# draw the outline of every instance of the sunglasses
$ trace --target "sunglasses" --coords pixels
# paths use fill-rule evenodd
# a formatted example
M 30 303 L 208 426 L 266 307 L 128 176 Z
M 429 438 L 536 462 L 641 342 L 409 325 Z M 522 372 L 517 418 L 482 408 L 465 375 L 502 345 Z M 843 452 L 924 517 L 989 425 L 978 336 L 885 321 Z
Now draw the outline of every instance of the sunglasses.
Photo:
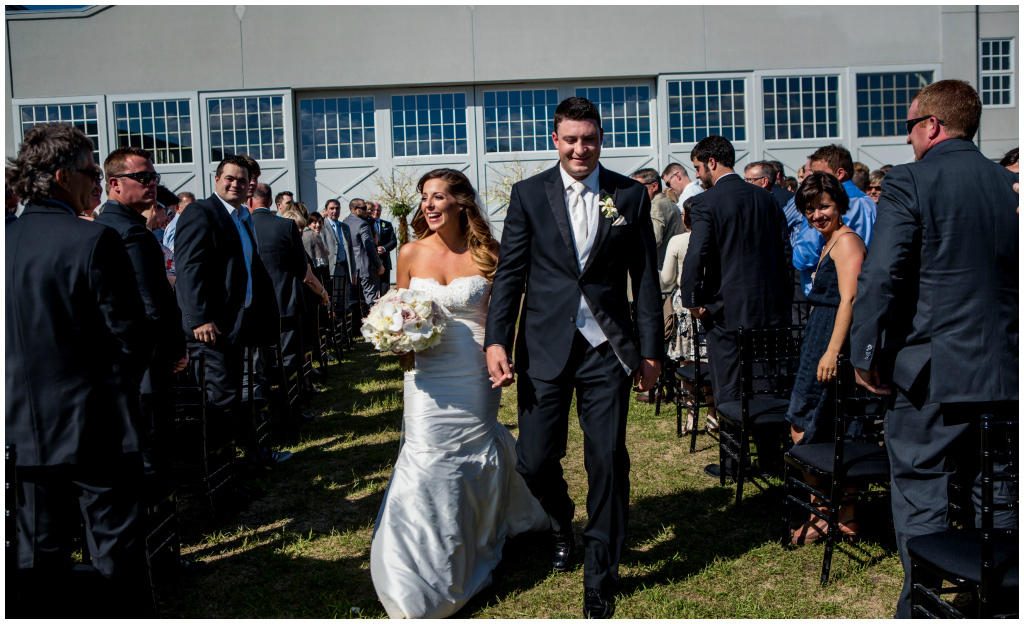
M 158 185 L 162 177 L 159 173 L 147 172 L 136 172 L 132 173 L 120 174 L 111 176 L 111 178 L 130 178 L 143 185 L 147 185 L 154 181 Z
M 925 120 L 930 119 L 935 116 L 925 116 L 920 118 L 908 119 L 906 122 L 906 126 L 907 134 L 910 134 L 914 126 L 920 122 Z M 936 118 L 936 121 L 941 125 L 945 125 L 944 121 Z
M 89 170 L 81 170 L 77 172 L 91 177 L 97 184 L 103 180 L 103 171 L 99 169 L 93 169 Z

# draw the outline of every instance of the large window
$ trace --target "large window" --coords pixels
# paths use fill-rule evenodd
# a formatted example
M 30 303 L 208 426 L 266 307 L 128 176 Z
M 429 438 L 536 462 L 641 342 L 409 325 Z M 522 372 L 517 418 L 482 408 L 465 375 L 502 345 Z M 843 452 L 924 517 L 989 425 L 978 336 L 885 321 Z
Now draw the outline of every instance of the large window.
M 741 79 L 713 79 L 705 80 L 668 81 L 668 111 L 669 143 L 695 143 L 712 134 L 718 134 L 730 140 L 746 141 L 745 112 L 745 81 Z
M 587 98 L 599 108 L 604 132 L 603 148 L 637 147 L 651 147 L 650 118 L 650 89 L 646 86 L 617 86 L 619 87 L 576 88 L 576 96 Z
M 394 155 L 398 157 L 452 154 L 468 154 L 465 93 L 434 94 L 402 95 L 392 96 L 392 118 Z
M 244 154 L 258 160 L 285 159 L 283 96 L 266 96 L 262 97 L 219 98 L 207 100 L 210 138 L 210 162 L 218 162 L 228 155 Z
M 773 77 L 763 78 L 764 120 L 764 139 L 769 140 L 834 138 L 839 137 L 838 110 L 838 76 L 805 76 L 801 77 Z
M 534 151 L 554 149 L 550 138 L 554 112 L 558 104 L 558 94 L 556 89 L 541 90 L 489 91 L 484 92 L 484 120 L 487 152 L 507 152 Z
M 985 40 L 980 42 L 979 58 L 980 62 L 981 86 L 980 94 L 983 106 L 1013 106 L 1013 39 L 1000 39 L 998 40 Z
M 862 74 L 856 75 L 858 137 L 885 137 L 906 135 L 905 122 L 912 97 L 919 90 L 932 82 L 933 72 L 921 72 Z
M 97 105 L 93 103 L 76 104 L 24 106 L 20 107 L 22 135 L 35 125 L 46 123 L 66 123 L 80 128 L 92 141 L 94 148 L 93 154 L 95 163 L 100 164 L 99 147 L 99 132 L 97 114 Z
M 131 146 L 143 148 L 154 153 L 155 164 L 186 163 L 193 163 L 190 106 L 189 99 L 179 100 L 121 102 L 114 104 L 114 111 L 117 147 Z
M 376 158 L 374 107 L 374 98 L 369 96 L 300 100 L 301 157 L 303 161 L 329 159 Z

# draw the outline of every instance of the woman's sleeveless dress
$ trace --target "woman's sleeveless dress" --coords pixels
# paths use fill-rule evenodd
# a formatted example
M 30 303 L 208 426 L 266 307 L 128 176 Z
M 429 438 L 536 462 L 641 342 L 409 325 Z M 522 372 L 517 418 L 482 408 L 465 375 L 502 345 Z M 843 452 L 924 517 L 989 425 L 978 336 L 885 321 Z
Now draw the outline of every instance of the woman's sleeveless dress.
M 506 537 L 548 528 L 548 518 L 516 470 L 515 438 L 497 419 L 501 390 L 491 387 L 482 346 L 491 284 L 481 276 L 459 278 L 444 287 L 431 279 L 411 278 L 410 289 L 425 291 L 454 315 L 439 344 L 416 355 L 415 369 L 405 373 L 404 439 L 375 526 L 370 555 L 372 583 L 390 617 L 439 618 L 451 615 L 491 582 L 491 573 L 500 560 Z

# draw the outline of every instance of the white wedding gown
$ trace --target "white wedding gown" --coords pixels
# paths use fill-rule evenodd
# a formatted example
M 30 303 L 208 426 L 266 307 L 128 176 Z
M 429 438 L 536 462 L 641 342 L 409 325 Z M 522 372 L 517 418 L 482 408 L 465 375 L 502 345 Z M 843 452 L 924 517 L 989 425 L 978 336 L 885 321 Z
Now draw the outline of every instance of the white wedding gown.
M 439 344 L 416 355 L 415 369 L 405 373 L 404 440 L 376 521 L 370 556 L 371 577 L 378 596 L 391 618 L 442 618 L 457 612 L 468 600 L 491 582 L 491 573 L 500 560 L 505 539 L 516 534 L 548 528 L 548 518 L 516 470 L 515 440 L 510 432 L 496 420 L 502 391 L 491 387 L 482 346 L 491 284 L 482 276 L 461 277 L 444 286 L 431 279 L 411 278 L 410 289 L 425 291 L 454 315 Z

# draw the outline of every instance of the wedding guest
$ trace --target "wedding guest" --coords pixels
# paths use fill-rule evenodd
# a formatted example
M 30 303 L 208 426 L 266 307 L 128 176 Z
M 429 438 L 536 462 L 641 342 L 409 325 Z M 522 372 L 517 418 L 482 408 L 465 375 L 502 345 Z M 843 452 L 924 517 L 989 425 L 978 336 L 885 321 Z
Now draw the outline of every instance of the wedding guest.
M 839 144 L 833 144 L 818 149 L 810 156 L 809 165 L 811 171 L 829 173 L 838 179 L 843 185 L 849 198 L 849 208 L 843 216 L 843 221 L 861 237 L 866 247 L 870 250 L 873 227 L 878 209 L 875 202 L 856 187 L 850 178 L 853 170 L 853 162 L 849 151 Z M 793 249 L 792 264 L 800 272 L 801 286 L 805 296 L 810 290 L 813 271 L 819 260 L 825 241 L 815 228 L 808 225 L 803 225 L 794 233 L 792 245 Z
M 803 336 L 799 368 L 796 377 L 786 418 L 791 424 L 791 436 L 796 445 L 831 441 L 834 421 L 827 407 L 833 405 L 837 358 L 845 349 L 852 320 L 853 302 L 856 298 L 857 280 L 866 251 L 863 241 L 842 219 L 849 207 L 849 198 L 842 184 L 831 174 L 813 172 L 805 178 L 796 195 L 796 204 L 807 220 L 824 238 L 825 246 L 815 270 L 812 286 L 807 298 L 813 305 Z M 827 523 L 813 513 L 809 520 L 789 537 L 795 546 L 811 543 L 823 537 L 827 529 Z M 840 509 L 838 523 L 844 536 L 855 537 L 858 531 L 853 505 L 843 505 Z M 820 482 L 814 475 L 805 472 L 805 484 L 817 488 Z M 821 501 L 814 497 L 811 504 Z
M 384 273 L 384 267 L 374 245 L 372 235 L 372 229 L 367 219 L 368 213 L 366 202 L 360 198 L 355 198 L 349 202 L 350 215 L 344 220 L 351 232 L 351 248 L 353 252 L 353 261 L 358 273 L 362 289 L 363 313 L 367 312 L 377 297 L 377 291 L 379 287 L 379 276 Z
M 881 195 L 881 185 L 886 173 L 880 170 L 872 171 L 869 177 L 869 181 L 866 193 L 877 205 Z
M 175 212 L 170 223 L 165 228 L 164 236 L 162 242 L 164 246 L 173 252 L 175 244 L 175 238 L 178 218 L 181 213 L 188 204 L 195 202 L 195 196 L 190 192 L 184 192 L 176 194 L 177 201 L 174 207 Z
M 893 525 L 905 578 L 897 606 L 896 617 L 911 618 L 910 563 L 906 548 L 908 538 L 946 530 L 950 526 L 948 484 L 952 478 L 974 484 L 975 513 L 980 513 L 979 423 L 983 413 L 1016 418 L 1019 413 L 1019 240 L 1018 195 L 1011 189 L 1018 176 L 985 157 L 973 142 L 983 110 L 979 95 L 968 82 L 945 79 L 922 88 L 913 96 L 905 124 L 916 161 L 889 170 L 878 209 L 877 239 L 859 277 L 851 339 L 851 361 L 856 367 L 857 383 L 876 393 L 894 395 L 893 406 L 885 418 L 885 442 L 891 465 Z M 1007 466 L 996 464 L 995 504 L 1018 500 L 1015 484 L 1000 481 Z M 995 514 L 995 529 L 1017 527 L 1017 507 Z M 920 581 L 926 585 L 934 580 L 924 571 Z
M 662 181 L 656 170 L 649 168 L 637 170 L 631 177 L 641 183 L 645 188 L 651 203 L 651 217 L 658 257 L 658 270 L 663 266 L 666 251 L 669 240 L 674 236 L 685 231 L 679 209 L 665 195 L 662 191 Z
M 276 211 L 278 215 L 283 215 L 283 213 L 290 209 L 294 201 L 294 194 L 289 191 L 282 191 L 275 196 L 275 201 Z
M 784 166 L 779 160 L 766 160 L 762 162 L 773 169 L 772 186 L 768 190 L 772 193 L 781 207 L 785 206 L 792 197 L 793 199 L 794 193 L 785 187 L 783 183 L 784 173 Z
M 302 253 L 304 266 L 302 282 L 307 288 L 302 290 L 305 306 L 302 316 L 302 341 L 304 345 L 313 345 L 318 344 L 319 320 L 317 306 L 322 305 L 329 305 L 330 299 L 327 288 L 317 277 L 312 260 L 305 251 L 301 233 L 299 235 L 300 245 L 303 249 Z M 295 225 L 291 229 L 297 233 L 307 228 L 308 222 L 304 216 L 295 209 L 299 204 L 297 203 L 289 210 L 279 216 L 284 219 L 294 221 Z M 308 377 L 305 380 L 305 388 L 307 392 L 315 393 L 320 391 L 313 386 L 312 379 Z M 308 362 L 312 356 L 304 356 L 304 361 Z
M 663 292 L 671 292 L 665 303 L 663 312 L 666 320 L 668 346 L 666 352 L 668 356 L 684 365 L 692 364 L 699 357 L 697 336 L 692 334 L 692 314 L 683 304 L 678 285 L 679 279 L 683 272 L 683 265 L 690 237 L 692 196 L 683 203 L 683 224 L 687 231 L 676 235 L 669 241 L 663 266 L 660 272 L 660 278 Z M 708 409 L 708 421 L 710 430 L 717 428 L 715 407 L 711 405 Z M 695 415 L 691 409 L 683 432 L 691 432 L 695 421 Z M 683 380 L 682 385 L 692 393 L 694 389 L 692 385 Z M 669 327 L 669 318 L 673 321 Z
M 858 162 L 854 162 L 854 171 L 851 177 L 851 180 L 857 188 L 863 192 L 866 192 L 870 174 L 870 169 L 862 163 Z
M 677 205 L 681 214 L 683 203 L 689 198 L 700 193 L 704 190 L 700 185 L 699 181 L 691 181 L 684 166 L 678 163 L 671 163 L 662 171 L 662 179 L 666 187 L 671 188 L 678 196 Z
M 124 242 L 114 229 L 76 218 L 91 207 L 91 195 L 104 176 L 93 160 L 93 143 L 80 129 L 66 124 L 39 124 L 27 130 L 15 159 L 9 161 L 6 177 L 14 192 L 27 202 L 21 218 L 6 227 L 6 356 L 5 445 L 16 445 L 18 475 L 18 603 L 26 616 L 53 618 L 155 617 L 142 533 L 144 514 L 137 497 L 143 474 L 141 454 L 143 427 L 137 395 L 141 374 L 150 364 L 154 338 Z M 85 535 L 86 571 L 74 571 L 71 549 L 75 535 Z M 17 599 L 8 593 L 8 604 Z
M 382 296 L 390 290 L 392 264 L 390 254 L 397 246 L 397 237 L 393 225 L 388 221 L 381 219 L 382 209 L 381 203 L 375 201 L 370 216 L 374 232 L 376 237 L 377 251 L 385 269 L 384 273 L 380 277 L 379 291 Z
M 160 244 L 151 230 L 162 221 L 166 211 L 155 201 L 160 176 L 155 172 L 151 153 L 139 147 L 122 147 L 111 152 L 104 162 L 105 174 L 109 182 L 108 200 L 96 222 L 114 229 L 121 237 L 127 250 L 146 312 L 157 340 L 153 362 L 143 375 L 140 388 L 142 412 L 146 423 L 148 443 L 143 450 L 146 473 L 165 476 L 171 461 L 170 439 L 173 434 L 173 414 L 171 410 L 171 392 L 172 374 L 184 369 L 188 361 L 185 338 L 181 325 L 181 313 L 166 275 L 164 258 Z
M 796 177 L 788 176 L 783 179 L 783 187 L 795 194 L 796 190 L 798 189 L 799 183 Z
M 1013 148 L 1004 155 L 999 164 L 1004 167 L 1015 173 L 1019 173 L 1019 148 Z

